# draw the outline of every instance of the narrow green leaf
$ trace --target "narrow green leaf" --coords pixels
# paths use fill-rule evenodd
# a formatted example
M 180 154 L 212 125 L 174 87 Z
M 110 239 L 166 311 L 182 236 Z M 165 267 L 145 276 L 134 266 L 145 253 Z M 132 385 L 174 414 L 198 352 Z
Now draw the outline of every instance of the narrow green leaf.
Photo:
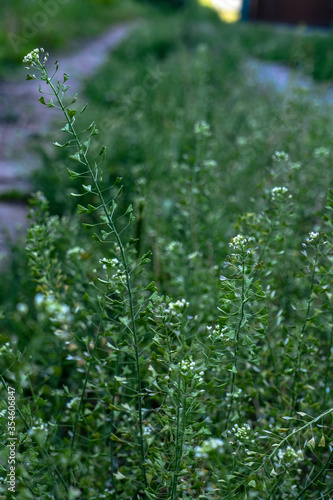
M 116 434 L 111 433 L 110 437 L 112 441 L 114 441 L 122 443 L 123 441 L 115 435 Z
M 72 133 L 69 127 L 69 126 L 68 122 L 64 127 L 59 130 L 66 132 L 73 134 Z
M 77 214 L 89 213 L 89 209 L 79 204 L 77 208 Z
M 97 157 L 102 156 L 103 161 L 104 160 L 106 152 L 106 148 L 107 147 L 103 146 L 97 156 Z
M 78 173 L 71 170 L 67 168 L 67 171 L 70 177 L 70 179 L 71 181 L 81 176 L 82 175 Z
M 133 209 L 132 204 L 130 204 L 127 209 L 125 213 L 123 214 L 126 215 L 130 213 L 132 213 Z
M 157 291 L 157 289 L 155 285 L 155 282 L 153 281 L 145 288 L 143 289 L 146 291 Z
M 80 110 L 78 114 L 80 115 L 81 114 L 85 111 L 88 105 L 87 103 L 86 106 L 85 104 L 81 110 Z

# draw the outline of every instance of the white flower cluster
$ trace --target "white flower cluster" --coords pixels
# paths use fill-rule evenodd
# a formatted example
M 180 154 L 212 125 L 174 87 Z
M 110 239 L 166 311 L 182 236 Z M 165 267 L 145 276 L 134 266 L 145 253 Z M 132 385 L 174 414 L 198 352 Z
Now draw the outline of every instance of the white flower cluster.
M 220 439 L 215 438 L 211 438 L 211 439 L 204 441 L 201 446 L 197 446 L 195 449 L 195 456 L 198 458 L 202 458 L 207 459 L 211 453 L 218 453 L 220 454 L 223 453 L 224 449 L 224 444 L 222 440 Z
M 207 160 L 206 159 L 203 163 L 204 167 L 205 167 L 209 169 L 215 168 L 217 166 L 217 162 L 215 160 L 211 159 Z
M 231 404 L 230 403 L 231 401 L 239 399 L 242 395 L 242 391 L 243 392 L 241 388 L 235 388 L 233 392 L 234 393 L 227 392 L 225 398 L 225 400 L 227 404 L 227 408 L 230 408 Z
M 291 446 L 287 446 L 287 448 L 285 449 L 280 449 L 277 454 L 277 457 L 275 458 L 275 462 L 277 466 L 284 466 L 289 467 L 294 465 L 304 460 L 304 456 L 302 450 L 298 449 L 300 450 L 295 451 Z
M 172 242 L 168 244 L 166 248 L 167 252 L 174 252 L 178 250 L 178 251 L 182 249 L 182 243 L 178 241 L 172 241 Z
M 70 308 L 68 305 L 60 303 L 57 300 L 52 294 L 46 295 L 39 293 L 35 297 L 35 303 L 38 308 L 42 308 L 48 316 L 51 322 L 58 323 L 62 324 L 71 322 L 74 319 L 70 313 Z
M 69 257 L 73 255 L 80 255 L 80 256 L 85 253 L 85 251 L 82 247 L 78 246 L 76 246 L 74 247 L 69 249 L 66 253 L 67 257 Z
M 29 309 L 27 304 L 19 302 L 16 306 L 17 313 L 18 312 L 23 315 L 27 314 Z
M 238 444 L 243 445 L 241 444 L 252 442 L 250 443 L 255 443 L 255 441 L 254 437 L 258 435 L 258 433 L 253 433 L 251 426 L 248 424 L 243 424 L 240 428 L 236 423 L 232 428 L 229 434 L 233 434 L 236 439 Z
M 319 233 L 317 232 L 311 232 L 310 231 L 309 236 L 306 240 L 306 243 L 316 243 L 319 237 Z
M 272 157 L 273 160 L 279 162 L 285 161 L 285 162 L 289 160 L 289 156 L 286 152 L 282 151 L 275 151 L 275 152 Z
M 214 330 L 212 326 L 207 326 L 206 329 L 207 327 L 208 338 L 214 341 L 219 339 L 223 339 L 226 334 L 228 330 L 227 326 L 222 328 L 220 325 L 216 325 L 214 328 Z
M 190 360 L 191 359 L 187 359 L 182 361 L 181 362 L 180 368 L 183 375 L 188 375 L 196 369 L 196 364 L 195 362 Z
M 151 426 L 145 426 L 143 429 L 143 434 L 144 436 L 148 436 L 152 434 L 153 430 Z
M 288 187 L 287 189 L 284 185 L 283 187 L 274 187 L 271 191 L 271 196 L 273 201 L 279 200 L 283 198 L 286 193 L 288 192 Z M 291 195 L 289 195 L 289 198 L 291 198 Z
M 196 123 L 194 127 L 194 133 L 203 137 L 209 137 L 211 134 L 210 126 L 209 125 L 206 121 L 202 120 L 202 121 Z
M 9 342 L 6 342 L 5 344 L 0 347 L 0 354 L 12 354 L 13 352 L 13 350 Z
M 201 385 L 204 381 L 203 377 L 204 373 L 204 371 L 199 372 L 199 368 L 197 368 L 196 363 L 191 359 L 186 359 L 182 361 L 181 360 L 180 367 L 181 375 L 184 377 L 189 377 L 193 379 L 195 383 L 196 386 Z M 204 390 L 201 391 L 204 392 Z
M 114 273 L 109 276 L 114 280 L 115 280 L 123 284 L 125 284 L 126 280 L 126 275 L 124 265 L 116 258 L 111 259 L 103 258 L 99 260 L 99 262 L 102 266 L 104 270 L 110 270 Z M 105 282 L 106 281 L 100 280 L 101 282 Z
M 235 250 L 241 250 L 245 247 L 244 246 L 253 241 L 254 241 L 254 238 L 252 237 L 244 237 L 243 235 L 239 234 L 233 238 L 229 244 L 229 247 Z
M 169 315 L 180 317 L 184 310 L 189 307 L 190 304 L 183 297 L 183 299 L 172 302 L 169 303 L 167 308 L 165 308 L 164 313 L 167 314 L 171 314 Z
M 44 48 L 39 48 L 41 49 L 36 48 L 25 56 L 23 59 L 23 63 L 30 65 L 28 66 L 40 65 L 40 51 L 43 56 L 44 52 Z M 45 53 L 43 61 L 45 64 L 47 60 L 49 55 L 48 53 Z
M 40 419 L 36 421 L 34 426 L 33 426 L 29 429 L 28 434 L 31 435 L 35 434 L 37 432 L 44 431 L 47 433 L 49 429 L 48 428 L 48 423 L 46 423 L 42 422 Z
M 330 152 L 329 153 L 329 149 L 325 147 L 318 147 L 320 148 L 316 148 L 313 153 L 313 157 L 316 159 L 324 159 L 328 157 Z
M 70 400 L 70 401 L 66 403 L 66 407 L 70 410 L 75 411 L 77 411 L 79 407 L 80 398 L 78 397 L 74 397 L 74 398 Z

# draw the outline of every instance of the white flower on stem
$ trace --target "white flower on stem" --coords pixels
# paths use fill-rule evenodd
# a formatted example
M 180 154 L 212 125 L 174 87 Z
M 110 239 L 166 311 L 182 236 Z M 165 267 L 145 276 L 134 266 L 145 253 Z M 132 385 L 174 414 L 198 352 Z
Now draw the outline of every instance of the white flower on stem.
M 239 234 L 233 238 L 229 244 L 229 247 L 235 250 L 240 250 L 245 247 L 244 246 L 253 241 L 254 241 L 254 238 L 252 237 L 244 237 L 243 235 Z
M 287 188 L 284 186 L 280 187 L 274 187 L 271 191 L 271 197 L 273 201 L 281 200 L 288 192 L 288 188 Z M 289 198 L 293 197 L 291 196 L 293 195 L 289 195 Z

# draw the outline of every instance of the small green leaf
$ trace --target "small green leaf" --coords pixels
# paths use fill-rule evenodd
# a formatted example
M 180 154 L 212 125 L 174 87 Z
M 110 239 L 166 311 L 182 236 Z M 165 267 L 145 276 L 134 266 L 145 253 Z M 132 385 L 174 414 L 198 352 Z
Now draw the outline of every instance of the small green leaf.
M 69 75 L 65 73 L 63 75 L 63 83 L 64 83 L 69 79 Z
M 114 473 L 114 477 L 118 480 L 126 479 L 126 475 L 125 477 L 119 470 L 117 473 Z M 121 440 L 120 442 L 122 442 Z
M 107 232 L 103 230 L 101 230 L 103 240 L 106 240 L 111 233 L 109 232 Z
M 133 209 L 132 204 L 130 204 L 127 209 L 125 213 L 123 214 L 126 215 L 130 213 L 132 213 Z
M 89 212 L 88 208 L 85 207 L 79 204 L 77 208 L 77 214 L 89 213 Z
M 70 120 L 72 120 L 76 113 L 76 110 L 74 109 L 72 110 L 68 108 L 67 111 L 68 117 L 69 115 Z
M 59 130 L 66 132 L 73 134 L 72 133 L 69 127 L 69 126 L 68 122 L 64 127 Z
M 70 177 L 70 179 L 71 181 L 77 178 L 78 176 L 79 178 L 81 174 L 78 173 L 71 170 L 67 168 L 67 171 Z
M 92 212 L 98 210 L 99 207 L 96 207 L 90 204 L 87 205 L 87 207 L 90 214 Z
M 36 79 L 36 76 L 34 74 L 30 75 L 32 74 L 27 74 L 26 79 L 27 80 L 32 80 Z
M 79 112 L 78 114 L 80 115 L 81 114 L 85 111 L 88 105 L 87 103 L 84 107 L 83 105 L 83 107 Z
M 46 104 L 44 97 L 45 96 L 43 96 L 38 99 L 43 105 L 47 105 Z
M 47 107 L 55 107 L 55 105 L 52 99 L 53 98 L 50 98 L 48 104 L 47 102 Z
M 114 441 L 122 443 L 123 441 L 115 435 L 116 434 L 111 433 L 110 437 L 112 441 Z
M 80 154 L 81 153 L 77 152 L 73 155 L 70 155 L 69 158 L 75 161 L 81 162 Z
M 153 281 L 145 288 L 143 289 L 146 291 L 157 291 L 157 289 L 155 285 L 155 282 Z
M 97 156 L 97 157 L 102 156 L 103 161 L 104 160 L 106 152 L 106 148 L 107 147 L 103 146 Z

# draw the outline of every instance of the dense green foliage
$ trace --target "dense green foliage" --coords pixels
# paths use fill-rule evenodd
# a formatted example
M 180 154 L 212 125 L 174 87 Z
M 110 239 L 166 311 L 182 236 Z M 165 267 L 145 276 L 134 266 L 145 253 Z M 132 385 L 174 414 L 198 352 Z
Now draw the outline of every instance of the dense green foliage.
M 17 499 L 240 499 L 328 499 L 332 489 L 332 348 L 333 344 L 332 277 L 332 121 L 329 111 L 301 90 L 284 98 L 264 93 L 247 79 L 243 71 L 245 27 L 221 26 L 213 16 L 186 11 L 171 15 L 159 15 L 139 26 L 125 43 L 114 52 L 100 74 L 87 83 L 86 96 L 89 106 L 80 116 L 60 69 L 53 81 L 53 95 L 44 97 L 50 108 L 65 106 L 56 151 L 44 150 L 45 166 L 34 178 L 40 192 L 31 201 L 31 223 L 24 252 L 13 248 L 12 268 L 2 273 L 2 279 L 11 285 L 11 293 L 0 290 L 3 316 L 0 355 L 2 398 L 0 405 L 1 463 L 7 464 L 7 384 L 17 390 Z M 0 495 L 7 492 L 6 483 L 0 486 Z

